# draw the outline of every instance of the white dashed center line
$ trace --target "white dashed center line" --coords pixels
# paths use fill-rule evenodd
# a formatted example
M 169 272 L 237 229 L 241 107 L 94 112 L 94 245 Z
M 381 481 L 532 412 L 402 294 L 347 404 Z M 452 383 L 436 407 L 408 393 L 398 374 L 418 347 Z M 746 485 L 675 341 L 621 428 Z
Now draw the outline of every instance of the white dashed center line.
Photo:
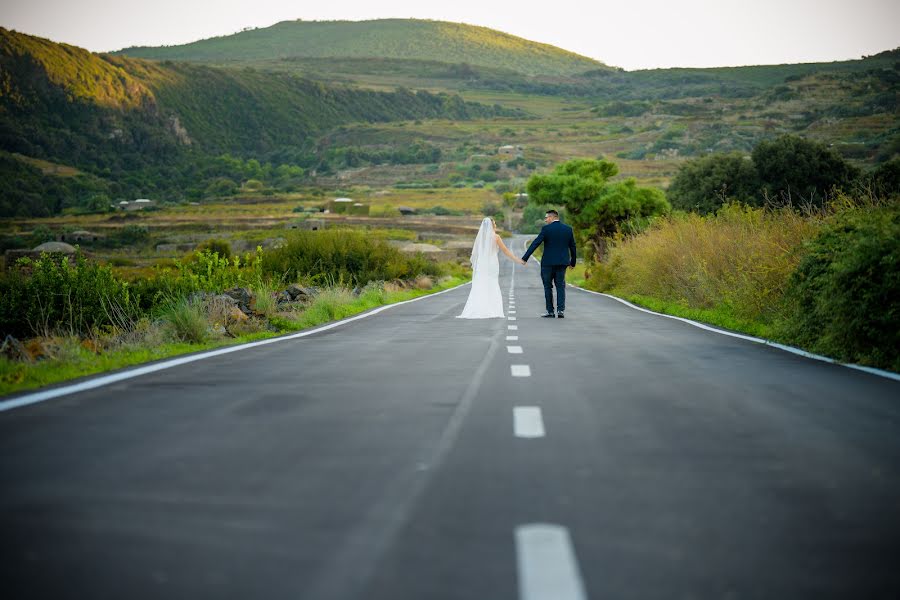
M 530 366 L 528 365 L 511 365 L 511 375 L 514 377 L 530 377 L 531 373 Z
M 525 438 L 537 438 L 545 436 L 545 430 L 540 407 L 528 406 L 521 406 L 513 408 L 514 424 L 514 432 L 516 437 Z
M 516 331 L 518 328 L 518 326 L 516 325 L 508 325 L 507 327 L 509 331 Z
M 564 527 L 557 525 L 535 523 L 516 527 L 515 532 L 519 587 L 519 599 L 524 600 L 586 600 L 586 595 L 577 561 L 568 530 Z
M 521 346 L 507 346 L 507 350 L 509 354 L 522 354 L 523 350 Z
M 518 341 L 519 337 L 516 335 L 514 336 L 506 336 L 506 341 Z

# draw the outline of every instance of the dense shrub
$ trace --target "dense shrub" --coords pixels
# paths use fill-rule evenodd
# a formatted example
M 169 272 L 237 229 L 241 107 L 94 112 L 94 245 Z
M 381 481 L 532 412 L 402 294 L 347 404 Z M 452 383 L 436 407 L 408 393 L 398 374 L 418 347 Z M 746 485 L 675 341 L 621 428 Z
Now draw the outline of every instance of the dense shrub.
M 858 169 L 849 164 L 833 149 L 823 144 L 795 136 L 786 135 L 770 140 L 763 140 L 753 149 L 752 157 L 759 179 L 770 196 L 790 196 L 795 203 L 806 202 L 821 204 L 824 197 L 835 187 L 842 188 L 847 191 L 859 175 Z
M 873 193 L 880 196 L 888 197 L 900 195 L 900 157 L 895 157 L 872 170 L 867 176 L 865 183 L 871 185 Z
M 362 232 L 335 230 L 316 232 L 298 232 L 287 240 L 286 244 L 265 254 L 262 261 L 262 271 L 267 275 L 284 278 L 290 281 L 306 280 L 322 283 L 339 283 L 359 285 L 375 280 L 409 279 L 421 274 L 439 275 L 439 268 L 436 263 L 420 255 L 407 256 L 395 248 L 380 240 L 373 240 Z
M 0 281 L 0 334 L 21 337 L 54 333 L 62 331 L 72 334 L 86 335 L 97 327 L 122 325 L 122 321 L 136 314 L 137 303 L 127 283 L 115 277 L 110 268 L 88 261 L 79 255 L 73 266 L 63 256 L 43 254 L 38 260 L 21 259 L 21 264 L 31 270 L 31 275 L 24 274 L 20 268 L 10 268 Z
M 786 135 L 774 139 L 761 141 L 753 149 L 751 157 L 743 157 L 740 153 L 715 154 L 687 161 L 680 168 L 666 193 L 674 208 L 697 211 L 704 214 L 714 212 L 722 205 L 736 200 L 754 206 L 764 206 L 769 200 L 779 204 L 789 203 L 795 206 L 811 205 L 821 207 L 827 196 L 837 188 L 849 192 L 859 179 L 860 171 L 846 161 L 833 149 L 826 145 L 796 136 Z M 888 191 L 896 182 L 896 169 L 886 165 L 872 180 L 877 180 L 880 187 Z
M 790 280 L 786 298 L 789 312 L 784 324 L 784 332 L 788 339 L 811 350 L 852 362 L 874 365 L 900 372 L 900 243 L 900 203 L 895 203 L 875 208 L 854 208 L 838 214 L 807 246 L 805 255 Z
M 217 254 L 219 258 L 230 259 L 232 255 L 231 246 L 227 240 L 216 238 L 210 238 L 200 243 L 197 248 L 198 253 L 201 252 L 206 251 Z
M 714 212 L 728 200 L 736 200 L 749 204 L 758 205 L 762 203 L 759 181 L 752 161 L 739 153 L 710 154 L 711 155 L 687 161 L 679 170 L 666 192 L 673 208 L 696 211 L 704 214 Z
M 262 251 L 258 247 L 256 255 L 248 253 L 242 258 L 238 256 L 227 258 L 209 250 L 201 250 L 185 261 L 174 260 L 174 268 L 159 268 L 153 277 L 140 279 L 132 285 L 142 310 L 151 310 L 170 303 L 175 299 L 186 297 L 197 291 L 220 293 L 232 287 L 253 285 L 262 282 Z

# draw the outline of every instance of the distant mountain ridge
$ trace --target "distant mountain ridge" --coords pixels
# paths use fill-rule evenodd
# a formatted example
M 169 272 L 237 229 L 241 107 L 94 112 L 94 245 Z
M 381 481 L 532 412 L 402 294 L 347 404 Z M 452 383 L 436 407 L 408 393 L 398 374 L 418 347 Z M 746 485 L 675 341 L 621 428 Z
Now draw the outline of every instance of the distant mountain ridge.
M 596 69 L 613 69 L 601 62 L 551 45 L 535 42 L 485 27 L 450 22 L 410 19 L 382 19 L 367 21 L 286 21 L 267 27 L 175 46 L 126 48 L 115 53 L 135 57 L 162 60 L 184 60 L 204 62 L 250 61 L 279 58 L 376 58 L 421 60 L 509 69 L 527 75 L 569 75 Z

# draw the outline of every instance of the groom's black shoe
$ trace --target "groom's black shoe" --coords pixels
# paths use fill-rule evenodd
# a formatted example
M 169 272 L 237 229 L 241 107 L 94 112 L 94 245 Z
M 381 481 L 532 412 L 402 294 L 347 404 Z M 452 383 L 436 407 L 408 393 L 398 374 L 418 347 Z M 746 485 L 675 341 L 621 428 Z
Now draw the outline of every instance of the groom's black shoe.
M 556 317 L 562 319 L 560 318 L 565 318 L 564 316 L 564 312 L 562 311 L 558 311 Z
M 540 316 L 543 318 L 555 318 L 556 316 L 554 313 L 550 312 L 549 312 L 542 315 Z

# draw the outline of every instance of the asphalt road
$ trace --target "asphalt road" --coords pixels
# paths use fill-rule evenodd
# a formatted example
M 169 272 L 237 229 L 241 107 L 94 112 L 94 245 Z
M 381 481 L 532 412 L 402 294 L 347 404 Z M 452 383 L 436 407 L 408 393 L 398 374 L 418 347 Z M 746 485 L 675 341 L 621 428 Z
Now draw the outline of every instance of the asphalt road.
M 0 413 L 0 579 L 4 598 L 465 599 L 701 599 L 900 598 L 900 383 L 699 329 L 570 288 L 566 320 L 540 319 L 544 301 L 536 262 L 522 268 L 501 260 L 501 286 L 506 305 L 513 291 L 516 320 L 458 320 L 469 286 L 391 309 L 315 335 L 236 352 Z

